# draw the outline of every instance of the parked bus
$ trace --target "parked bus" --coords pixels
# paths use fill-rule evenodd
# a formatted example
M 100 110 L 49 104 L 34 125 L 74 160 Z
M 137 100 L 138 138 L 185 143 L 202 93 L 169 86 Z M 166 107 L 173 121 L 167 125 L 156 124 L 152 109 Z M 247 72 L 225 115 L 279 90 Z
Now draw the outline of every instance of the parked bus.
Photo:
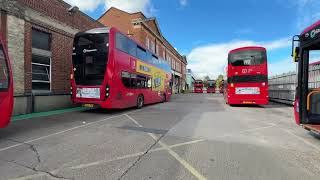
M 267 56 L 266 49 L 262 47 L 251 46 L 253 47 L 244 47 L 236 49 L 230 51 L 228 56 L 227 79 L 226 85 L 224 90 L 226 103 L 231 105 L 242 104 L 252 104 L 263 105 L 268 104 L 268 79 Z
M 4 128 L 5 127 L 9 124 L 11 117 L 13 109 L 13 85 L 12 72 L 10 64 L 9 55 L 8 57 L 7 47 L 1 34 L 0 35 L 0 128 Z
M 315 133 L 320 134 L 320 88 L 314 85 L 312 75 L 313 68 L 317 68 L 317 63 L 309 63 L 314 59 L 319 59 L 320 53 L 320 20 L 314 24 L 306 29 L 299 35 L 293 37 L 293 48 L 292 55 L 295 62 L 298 62 L 298 77 L 297 75 L 298 82 L 294 106 L 294 111 L 295 119 L 297 124 L 302 126 L 306 129 Z
M 87 107 L 98 107 L 112 109 L 118 109 L 132 107 L 140 108 L 146 104 L 169 101 L 172 93 L 171 84 L 171 69 L 169 64 L 152 53 L 145 48 L 116 29 L 117 28 L 99 28 L 90 30 L 85 32 L 81 32 L 75 35 L 73 53 L 73 67 L 71 77 L 72 101 L 77 104 L 81 104 Z
M 194 84 L 194 92 L 197 93 L 203 93 L 203 87 L 204 85 L 202 80 L 196 80 Z
M 207 93 L 215 93 L 216 91 L 216 81 L 214 80 L 208 80 L 207 83 Z

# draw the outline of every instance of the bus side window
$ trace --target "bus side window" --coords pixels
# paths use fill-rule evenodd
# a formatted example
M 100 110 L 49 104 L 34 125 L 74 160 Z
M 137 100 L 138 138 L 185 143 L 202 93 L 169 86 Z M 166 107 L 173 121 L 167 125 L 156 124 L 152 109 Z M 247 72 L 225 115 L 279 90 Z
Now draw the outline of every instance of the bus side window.
M 128 47 L 128 38 L 127 38 L 123 35 L 120 33 L 116 33 L 116 48 L 126 53 L 128 53 L 129 52 Z
M 138 75 L 137 80 L 137 87 L 140 88 L 147 88 L 147 77 L 146 76 Z
M 148 77 L 147 86 L 148 88 L 152 88 L 152 78 L 150 77 Z
M 137 47 L 136 43 L 129 39 L 128 42 L 128 53 L 132 56 L 136 57 L 137 55 Z
M 122 72 L 121 75 L 122 82 L 125 87 L 130 88 L 131 86 L 131 80 L 130 73 L 126 72 Z
M 137 58 L 139 58 L 141 60 L 145 61 L 147 57 L 147 54 L 146 50 L 139 46 L 137 48 Z

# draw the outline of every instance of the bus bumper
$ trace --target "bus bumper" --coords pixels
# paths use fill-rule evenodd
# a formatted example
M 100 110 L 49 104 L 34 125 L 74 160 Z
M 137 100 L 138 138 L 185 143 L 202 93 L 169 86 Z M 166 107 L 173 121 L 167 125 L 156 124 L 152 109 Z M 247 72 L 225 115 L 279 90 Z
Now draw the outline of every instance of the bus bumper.
M 244 105 L 242 104 L 251 105 L 265 105 L 269 104 L 269 100 L 267 99 L 238 99 L 228 98 L 228 104 L 235 105 Z

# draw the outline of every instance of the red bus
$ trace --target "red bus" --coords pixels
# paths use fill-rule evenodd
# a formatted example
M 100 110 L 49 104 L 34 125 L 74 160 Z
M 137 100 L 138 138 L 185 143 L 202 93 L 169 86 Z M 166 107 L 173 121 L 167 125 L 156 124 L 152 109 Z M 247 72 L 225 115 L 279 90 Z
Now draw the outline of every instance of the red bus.
M 315 59 L 319 59 L 320 47 L 320 20 L 314 24 L 306 29 L 299 35 L 293 37 L 293 47 L 297 44 L 297 47 L 293 48 L 292 53 L 295 62 L 298 62 L 298 83 L 296 91 L 296 97 L 294 105 L 294 111 L 295 119 L 297 124 L 302 126 L 307 130 L 320 134 L 320 89 L 316 79 L 314 78 L 316 70 L 319 69 L 318 63 L 310 63 L 311 60 Z
M 169 101 L 172 93 L 171 84 L 171 69 L 169 64 L 152 53 L 145 48 L 116 29 L 117 28 L 100 28 L 89 30 L 85 32 L 81 32 L 75 35 L 72 61 L 73 67 L 71 77 L 72 101 L 77 104 L 81 104 L 87 107 L 98 107 L 112 109 L 118 109 L 132 107 L 140 108 L 146 104 Z
M 215 93 L 216 91 L 216 81 L 214 80 L 208 80 L 207 83 L 207 93 Z
M 7 46 L 5 45 L 4 40 L 0 33 L 0 128 L 4 128 L 5 127 L 9 124 L 11 117 L 13 109 L 13 85 L 12 72 L 9 58 L 7 50 Z
M 194 92 L 197 93 L 203 93 L 203 81 L 201 80 L 196 80 L 194 84 Z
M 228 56 L 227 79 L 226 85 L 224 90 L 226 103 L 231 105 L 242 104 L 252 104 L 263 105 L 268 104 L 268 79 L 267 56 L 266 49 L 262 47 L 251 46 L 253 47 L 244 47 L 236 49 L 230 51 Z

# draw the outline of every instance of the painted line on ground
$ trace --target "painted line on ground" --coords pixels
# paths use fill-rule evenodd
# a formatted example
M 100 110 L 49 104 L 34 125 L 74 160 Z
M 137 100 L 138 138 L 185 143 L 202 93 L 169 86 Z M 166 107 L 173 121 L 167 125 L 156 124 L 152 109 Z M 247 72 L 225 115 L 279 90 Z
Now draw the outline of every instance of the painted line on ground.
M 50 137 L 55 136 L 78 129 L 85 127 L 102 122 L 115 118 L 120 117 L 127 114 L 130 114 L 136 111 L 131 111 L 133 112 L 125 113 L 118 115 L 111 116 L 105 119 L 100 120 L 93 122 L 88 123 L 83 125 L 78 126 L 68 129 L 51 134 L 37 138 L 31 140 L 25 141 L 21 143 L 18 143 L 14 145 L 3 148 L 0 149 L 0 152 L 8 150 L 25 144 L 31 143 L 36 141 L 45 139 Z
M 134 157 L 137 157 L 142 155 L 146 152 L 140 152 L 136 153 L 125 155 L 118 157 L 117 157 L 113 159 L 99 161 L 83 164 L 82 164 L 75 166 L 69 167 L 67 168 L 74 169 L 81 169 L 99 165 L 109 163 L 115 161 L 126 159 Z M 194 144 L 205 141 L 205 139 L 199 139 L 201 140 L 197 140 L 181 143 L 180 143 L 173 145 L 167 146 L 170 148 L 172 148 L 184 146 Z M 166 149 L 162 147 L 160 148 L 151 149 L 149 152 L 156 152 L 164 150 L 166 150 Z
M 198 179 L 201 180 L 207 180 L 207 178 L 205 177 L 198 171 L 185 160 L 181 157 L 175 152 L 167 145 L 161 141 L 158 141 L 159 145 L 163 148 L 173 157 L 186 169 Z M 124 115 L 126 116 L 131 120 L 137 125 L 140 127 L 144 127 L 140 124 L 133 118 L 127 114 Z M 157 141 L 157 137 L 153 134 L 149 133 L 146 133 L 151 137 L 156 141 Z
M 286 129 L 282 128 L 279 129 L 281 129 L 287 133 L 293 136 L 306 144 L 314 148 L 319 151 L 320 151 L 320 147 L 312 143 L 297 135 L 293 133 Z
M 35 118 L 42 117 L 46 117 L 50 116 L 57 115 L 65 113 L 72 112 L 82 111 L 94 109 L 95 108 L 78 107 L 74 107 L 76 108 L 69 108 L 57 110 L 45 112 L 34 113 L 22 115 L 13 116 L 12 118 L 12 122 L 17 121 L 30 119 Z

